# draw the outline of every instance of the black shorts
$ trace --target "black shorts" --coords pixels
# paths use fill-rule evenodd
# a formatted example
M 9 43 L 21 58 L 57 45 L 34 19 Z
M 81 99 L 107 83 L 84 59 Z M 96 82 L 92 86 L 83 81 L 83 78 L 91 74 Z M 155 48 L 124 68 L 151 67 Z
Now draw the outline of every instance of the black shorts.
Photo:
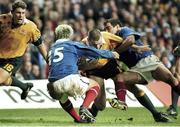
M 15 74 L 22 64 L 23 59 L 21 58 L 23 57 L 15 57 L 17 58 L 4 59 L 0 58 L 0 68 L 4 69 L 5 70 L 12 75 L 15 76 Z
M 100 77 L 106 79 L 114 77 L 118 74 L 120 73 L 120 69 L 119 71 L 118 65 L 115 59 L 113 59 L 111 60 L 101 68 L 99 69 L 94 69 L 86 71 L 87 75 L 92 75 Z

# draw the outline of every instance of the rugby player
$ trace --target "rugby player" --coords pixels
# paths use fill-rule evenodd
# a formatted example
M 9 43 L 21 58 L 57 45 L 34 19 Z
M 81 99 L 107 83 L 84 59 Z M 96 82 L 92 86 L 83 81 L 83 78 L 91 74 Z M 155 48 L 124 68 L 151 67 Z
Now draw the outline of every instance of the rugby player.
M 129 49 L 122 53 L 120 53 L 120 60 L 124 62 L 130 69 L 129 71 L 118 75 L 116 80 L 125 84 L 126 84 L 126 87 L 130 87 L 127 89 L 138 95 L 137 98 L 139 102 L 148 109 L 150 110 L 154 117 L 155 121 L 160 122 L 169 122 L 169 120 L 167 119 L 162 119 L 155 116 L 158 116 L 153 105 L 146 105 L 151 103 L 150 102 L 150 101 L 145 94 L 137 89 L 134 89 L 135 84 L 146 84 L 150 81 L 154 79 L 158 80 L 163 81 L 169 84 L 172 88 L 174 90 L 179 94 L 180 94 L 180 85 L 178 81 L 172 74 L 160 61 L 153 53 L 152 51 L 146 51 L 141 53 L 134 51 L 130 46 Z M 136 32 L 128 27 L 122 27 L 122 26 L 119 20 L 115 19 L 108 19 L 104 24 L 107 31 L 117 35 L 124 38 L 124 39 L 129 38 L 134 41 L 134 44 L 138 46 L 144 45 L 140 38 L 141 34 L 137 32 Z M 129 82 L 129 77 L 131 77 L 131 79 Z M 131 75 L 132 72 L 134 76 Z M 160 116 L 164 114 L 159 114 Z M 116 50 L 117 50 L 118 53 L 118 47 Z
M 105 109 L 106 105 L 106 97 L 104 85 L 104 79 L 112 78 L 113 77 L 121 71 L 123 69 L 120 69 L 118 65 L 116 60 L 100 59 L 95 60 L 97 61 L 79 62 L 79 69 L 85 72 L 88 77 L 90 77 L 96 81 L 100 84 L 100 92 L 98 96 L 95 100 L 90 110 L 93 115 L 93 116 L 97 116 L 98 112 L 98 111 L 102 111 Z M 124 47 L 123 51 L 125 48 L 131 45 L 130 43 L 128 44 L 122 40 L 122 38 L 110 33 L 103 31 L 100 32 L 98 29 L 94 29 L 90 31 L 89 30 L 88 36 L 81 41 L 87 45 L 98 48 L 99 49 L 113 50 L 116 46 L 120 45 Z M 123 102 L 120 101 L 119 104 L 120 104 L 119 108 L 124 109 L 128 108 L 127 107 L 127 106 L 124 102 L 125 98 L 125 94 L 126 90 L 124 89 L 120 91 L 119 91 L 117 95 L 118 96 L 122 99 Z
M 49 76 L 48 78 L 49 82 L 47 86 L 50 96 L 54 99 L 59 100 L 60 104 L 64 110 L 68 113 L 74 118 L 75 122 L 82 123 L 91 123 L 95 121 L 95 119 L 91 113 L 88 110 L 89 105 L 94 101 L 97 96 L 99 92 L 99 86 L 97 82 L 89 78 L 81 76 L 79 73 L 77 63 L 79 59 L 79 58 L 83 57 L 91 59 L 96 58 L 117 58 L 119 57 L 118 53 L 109 51 L 107 50 L 99 50 L 93 47 L 90 47 L 83 44 L 79 42 L 72 41 L 71 38 L 73 34 L 73 30 L 71 26 L 64 24 L 58 26 L 55 30 L 55 34 L 56 40 L 55 44 L 52 45 L 49 52 Z M 80 106 L 79 114 L 77 114 L 71 102 L 68 98 L 69 97 L 75 97 L 84 95 L 85 93 L 85 98 L 81 107 Z
M 115 76 L 123 71 L 125 71 L 128 69 L 125 64 L 122 63 L 118 61 L 109 61 L 105 59 L 98 59 L 100 60 L 89 62 L 83 62 L 79 65 L 79 69 L 84 70 L 85 70 L 86 74 L 91 77 L 95 80 L 98 81 L 101 87 L 101 91 L 99 95 L 96 99 L 90 110 L 93 115 L 96 116 L 97 116 L 98 111 L 101 111 L 105 109 L 106 105 L 106 99 L 104 87 L 104 79 L 106 79 L 110 78 L 114 79 Z M 118 47 L 123 48 L 118 50 L 121 51 L 125 51 L 127 47 L 131 46 L 135 47 L 131 44 L 133 43 L 126 42 L 129 40 L 126 40 L 122 41 L 122 38 L 119 37 L 110 33 L 104 31 L 100 32 L 98 29 L 94 29 L 94 30 L 89 31 L 88 37 L 82 40 L 85 44 L 96 47 L 102 49 L 107 49 L 112 50 L 118 46 Z M 119 101 L 116 99 L 108 99 L 112 107 L 118 108 L 121 109 L 126 109 L 127 107 L 126 103 L 125 102 L 126 90 L 125 85 L 115 85 L 115 88 L 116 94 L 118 97 Z M 133 49 L 143 52 L 144 50 L 148 50 L 150 49 L 146 46 L 137 46 Z M 115 84 L 116 84 L 120 82 L 115 82 Z
M 47 52 L 43 43 L 42 44 L 41 36 L 40 32 L 35 24 L 31 21 L 26 18 L 25 14 L 27 5 L 22 1 L 15 1 L 12 5 L 12 9 L 11 13 L 4 14 L 0 15 L 0 85 L 11 86 L 19 87 L 22 91 L 21 95 L 21 99 L 25 99 L 26 98 L 28 93 L 33 86 L 33 84 L 31 83 L 24 83 L 17 79 L 15 76 L 16 71 L 19 69 L 23 61 L 22 62 L 22 57 L 29 43 L 35 44 L 44 58 L 46 60 Z

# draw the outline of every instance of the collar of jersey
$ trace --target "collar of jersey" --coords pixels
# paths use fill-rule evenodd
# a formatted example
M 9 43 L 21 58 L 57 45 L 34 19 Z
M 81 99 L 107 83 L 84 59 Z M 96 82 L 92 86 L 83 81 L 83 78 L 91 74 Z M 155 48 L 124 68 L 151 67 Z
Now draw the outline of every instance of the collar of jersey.
M 55 41 L 57 42 L 55 43 L 60 43 L 71 40 L 69 39 L 59 39 Z

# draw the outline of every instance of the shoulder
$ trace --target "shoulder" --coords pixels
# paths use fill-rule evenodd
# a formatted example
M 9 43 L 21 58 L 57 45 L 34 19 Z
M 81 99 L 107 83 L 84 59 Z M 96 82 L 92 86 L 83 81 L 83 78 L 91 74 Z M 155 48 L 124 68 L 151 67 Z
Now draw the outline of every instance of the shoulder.
M 101 33 L 101 34 L 103 38 L 107 38 L 107 39 L 111 37 L 112 36 L 114 35 L 108 32 L 104 31 L 102 32 Z
M 10 23 L 12 22 L 12 15 L 9 13 L 5 14 L 1 14 L 0 16 L 0 20 L 1 24 Z
M 122 28 L 119 33 L 121 35 L 124 37 L 125 35 L 125 37 L 130 35 L 141 36 L 141 33 L 136 31 L 133 29 L 129 27 L 122 27 Z
M 28 19 L 25 19 L 24 24 L 31 27 L 36 28 L 37 28 L 37 25 L 32 21 Z
M 125 26 L 126 27 L 122 27 L 121 31 L 124 32 L 128 32 L 135 31 L 129 27 Z
M 101 32 L 102 35 L 104 39 L 112 40 L 113 39 L 117 40 L 118 38 L 118 41 L 122 40 L 122 38 L 114 34 L 107 32 L 103 31 L 105 32 Z

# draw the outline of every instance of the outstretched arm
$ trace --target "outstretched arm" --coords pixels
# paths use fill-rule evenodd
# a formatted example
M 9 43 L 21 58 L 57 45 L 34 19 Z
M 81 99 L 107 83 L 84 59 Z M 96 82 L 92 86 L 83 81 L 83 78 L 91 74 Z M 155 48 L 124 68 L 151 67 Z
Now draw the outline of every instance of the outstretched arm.
M 131 47 L 136 51 L 140 53 L 147 51 L 151 51 L 151 47 L 150 49 L 149 45 L 144 45 L 140 46 L 133 44 Z

